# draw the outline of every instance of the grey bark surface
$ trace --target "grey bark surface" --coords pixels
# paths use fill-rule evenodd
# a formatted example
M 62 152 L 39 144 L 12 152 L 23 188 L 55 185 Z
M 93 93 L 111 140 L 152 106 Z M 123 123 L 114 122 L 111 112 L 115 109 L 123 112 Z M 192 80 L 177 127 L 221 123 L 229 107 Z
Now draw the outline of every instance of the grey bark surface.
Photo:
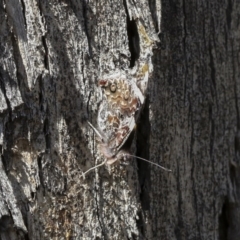
M 240 240 L 240 121 L 239 116 L 240 74 L 239 61 L 240 37 L 239 20 L 240 4 L 236 1 L 185 1 L 151 0 L 127 1 L 45 0 L 0 0 L 0 218 L 0 239 L 171 239 L 219 239 Z M 97 150 L 95 134 L 87 124 L 88 119 L 95 127 L 98 109 L 102 95 L 97 83 L 99 78 L 109 71 L 134 68 L 142 54 L 141 41 L 144 37 L 137 27 L 137 22 L 142 24 L 150 37 L 157 33 L 160 41 L 156 41 L 152 57 L 153 70 L 148 80 L 147 98 L 140 115 L 130 152 L 171 169 L 171 174 L 139 160 L 131 159 L 128 164 L 121 163 L 96 169 L 83 178 L 82 173 L 104 160 Z

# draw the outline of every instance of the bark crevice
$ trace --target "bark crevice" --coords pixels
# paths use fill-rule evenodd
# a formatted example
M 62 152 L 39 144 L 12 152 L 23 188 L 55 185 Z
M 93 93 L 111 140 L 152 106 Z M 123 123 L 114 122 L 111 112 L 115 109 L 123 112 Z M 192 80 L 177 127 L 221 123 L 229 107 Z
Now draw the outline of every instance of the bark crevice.
M 49 119 L 46 117 L 44 121 L 43 127 L 44 137 L 45 135 L 46 148 L 46 152 L 49 152 L 51 148 L 51 143 L 49 133 Z
M 16 69 L 16 77 L 18 85 L 19 90 L 21 94 L 22 99 L 24 100 L 26 99 L 25 95 L 30 92 L 29 91 L 29 90 L 27 82 L 27 77 L 26 70 L 23 63 L 23 59 L 22 59 L 18 43 L 17 42 L 16 35 L 15 37 L 14 32 L 12 32 L 11 37 L 13 52 L 13 56 Z M 28 101 L 24 101 L 25 104 L 28 104 Z
M 7 96 L 6 89 L 4 83 L 5 82 L 7 82 L 3 80 L 3 77 L 0 70 L 0 88 L 4 96 L 5 100 L 5 101 L 7 105 L 9 116 L 9 121 L 11 121 L 12 117 L 12 110 L 9 98 Z
M 88 44 L 89 55 L 91 59 L 92 57 L 93 54 L 92 53 L 91 41 L 90 36 L 88 29 L 88 16 L 87 12 L 88 10 L 88 6 L 86 2 L 86 0 L 83 0 L 82 3 L 82 7 L 83 19 L 83 23 L 86 36 Z
M 219 232 L 219 240 L 226 240 L 227 238 L 228 225 L 227 214 L 227 200 L 225 200 L 225 202 L 223 204 L 221 214 L 219 216 L 219 220 L 218 218 L 219 224 L 219 228 L 218 226 Z
M 127 32 L 128 38 L 129 50 L 131 55 L 130 56 L 130 68 L 133 68 L 140 55 L 140 41 L 138 32 L 137 25 L 134 19 L 131 20 L 129 15 L 127 5 L 126 0 L 123 0 L 124 5 L 126 13 Z
M 146 101 L 141 113 L 139 119 L 137 123 L 136 138 L 136 156 L 138 156 L 142 158 L 149 159 L 150 154 L 149 153 L 150 145 L 149 141 L 151 129 L 149 115 L 149 101 L 146 97 Z M 149 210 L 150 207 L 149 204 L 150 201 L 148 191 L 151 185 L 150 180 L 150 174 L 149 172 L 150 168 L 150 164 L 139 159 L 137 159 L 138 171 L 139 184 L 141 189 L 140 196 L 140 200 L 143 210 Z
M 232 1 L 230 0 L 228 0 L 227 5 L 226 12 L 226 16 L 228 29 L 232 28 L 231 27 L 232 17 Z
M 24 23 L 25 25 L 25 29 L 27 29 L 27 25 L 26 14 L 26 9 L 25 5 L 24 0 L 21 0 L 22 10 Z
M 47 70 L 49 70 L 49 61 L 48 57 L 49 59 L 48 49 L 46 41 L 46 36 L 42 36 L 42 40 L 44 51 L 45 49 L 44 60 L 44 65 Z
M 43 153 L 42 153 L 38 156 L 37 160 L 38 168 L 38 172 L 39 180 L 43 188 L 44 189 L 45 189 L 44 178 L 43 174 L 42 161 L 43 157 Z M 45 191 L 43 191 L 43 196 L 45 196 Z

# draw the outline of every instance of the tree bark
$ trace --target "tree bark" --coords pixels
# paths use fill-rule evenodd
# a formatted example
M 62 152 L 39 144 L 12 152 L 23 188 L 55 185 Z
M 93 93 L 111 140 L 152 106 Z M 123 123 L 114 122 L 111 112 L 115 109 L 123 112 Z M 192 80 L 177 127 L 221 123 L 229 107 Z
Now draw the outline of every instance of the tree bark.
M 0 148 L 1 152 L 0 171 L 0 239 L 205 239 L 240 240 L 240 129 L 239 108 L 240 70 L 239 66 L 240 32 L 238 20 L 240 6 L 239 2 L 213 0 L 209 2 L 156 0 L 69 1 L 45 0 L 0 0 Z M 88 125 L 87 120 L 96 126 L 98 109 L 102 99 L 102 91 L 98 85 L 98 80 L 110 71 L 133 71 L 143 64 L 148 66 L 148 90 L 143 90 L 146 100 L 139 117 L 130 153 L 170 168 L 173 172 L 167 172 L 145 162 L 133 158 L 129 161 L 98 168 L 83 177 L 83 172 L 105 160 L 97 148 L 96 135 Z M 142 57 L 149 50 L 149 57 Z

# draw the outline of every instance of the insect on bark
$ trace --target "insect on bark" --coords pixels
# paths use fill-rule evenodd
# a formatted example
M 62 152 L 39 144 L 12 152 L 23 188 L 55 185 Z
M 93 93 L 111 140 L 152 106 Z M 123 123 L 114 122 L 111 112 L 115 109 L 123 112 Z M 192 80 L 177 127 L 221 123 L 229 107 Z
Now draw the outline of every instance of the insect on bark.
M 152 59 L 153 52 L 152 51 L 154 44 L 158 39 L 154 31 L 148 33 L 139 19 L 135 19 L 139 37 L 140 52 L 138 60 L 135 62 L 135 66 L 124 71 L 116 69 L 113 72 L 103 76 L 98 82 L 99 87 L 101 87 L 103 94 L 103 98 L 99 108 L 97 122 L 99 131 L 90 123 L 88 123 L 97 135 L 99 139 L 98 149 L 105 159 L 102 163 L 90 169 L 83 174 L 85 174 L 90 171 L 105 164 L 112 164 L 120 160 L 127 160 L 128 158 L 135 157 L 139 159 L 150 163 L 167 171 L 172 171 L 170 170 L 150 161 L 146 159 L 129 154 L 127 151 L 123 150 L 123 146 L 133 131 L 140 114 L 139 114 L 144 104 L 145 98 L 149 77 L 153 70 Z
M 127 140 L 134 129 L 136 124 L 136 120 L 139 115 L 139 113 L 144 102 L 144 97 L 141 93 L 134 81 L 127 81 L 125 77 L 117 75 L 111 75 L 108 79 L 100 80 L 99 85 L 103 88 L 104 94 L 103 100 L 99 109 L 98 118 L 98 122 L 99 132 L 89 121 L 88 123 L 97 135 L 99 140 L 98 149 L 105 159 L 102 163 L 90 169 L 84 173 L 84 175 L 90 171 L 103 165 L 106 164 L 110 165 L 118 161 L 122 160 L 126 160 L 132 157 L 134 157 L 152 164 L 163 169 L 167 171 L 172 171 L 148 160 L 134 155 L 129 154 L 128 152 L 122 149 L 123 145 Z

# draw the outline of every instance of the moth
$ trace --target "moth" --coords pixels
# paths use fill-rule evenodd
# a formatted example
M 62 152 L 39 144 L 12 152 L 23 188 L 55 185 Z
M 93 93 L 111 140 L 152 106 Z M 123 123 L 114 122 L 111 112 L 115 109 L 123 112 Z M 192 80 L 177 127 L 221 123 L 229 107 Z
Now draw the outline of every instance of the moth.
M 134 67 L 123 71 L 117 69 L 113 72 L 103 76 L 97 83 L 102 90 L 103 95 L 101 104 L 99 108 L 97 120 L 98 130 L 90 123 L 89 124 L 97 135 L 99 139 L 98 149 L 105 159 L 102 163 L 88 170 L 85 174 L 93 169 L 105 164 L 112 164 L 120 160 L 125 160 L 131 157 L 135 157 L 148 162 L 166 170 L 172 171 L 142 158 L 132 155 L 123 149 L 123 147 L 134 129 L 142 107 L 143 107 L 148 83 L 149 77 L 153 70 L 152 58 L 154 43 L 159 41 L 158 37 L 153 26 L 153 24 L 145 22 L 139 14 L 139 11 L 132 7 L 136 10 L 135 14 L 129 13 L 130 18 L 135 20 L 138 34 L 139 46 L 135 48 L 139 50 L 139 58 L 134 62 Z
M 90 169 L 84 173 L 84 175 L 88 172 L 96 168 L 105 164 L 110 165 L 121 160 L 126 160 L 131 157 L 135 157 L 144 161 L 146 161 L 163 169 L 168 171 L 172 171 L 142 158 L 129 154 L 127 151 L 123 150 L 123 146 L 134 129 L 141 109 L 144 103 L 144 96 L 138 86 L 134 78 L 126 78 L 126 75 L 119 73 L 115 74 L 109 75 L 98 81 L 99 86 L 103 89 L 103 99 L 99 108 L 97 121 L 99 130 L 97 130 L 89 121 L 88 123 L 97 135 L 98 137 L 98 148 L 100 152 L 105 159 L 102 163 Z

